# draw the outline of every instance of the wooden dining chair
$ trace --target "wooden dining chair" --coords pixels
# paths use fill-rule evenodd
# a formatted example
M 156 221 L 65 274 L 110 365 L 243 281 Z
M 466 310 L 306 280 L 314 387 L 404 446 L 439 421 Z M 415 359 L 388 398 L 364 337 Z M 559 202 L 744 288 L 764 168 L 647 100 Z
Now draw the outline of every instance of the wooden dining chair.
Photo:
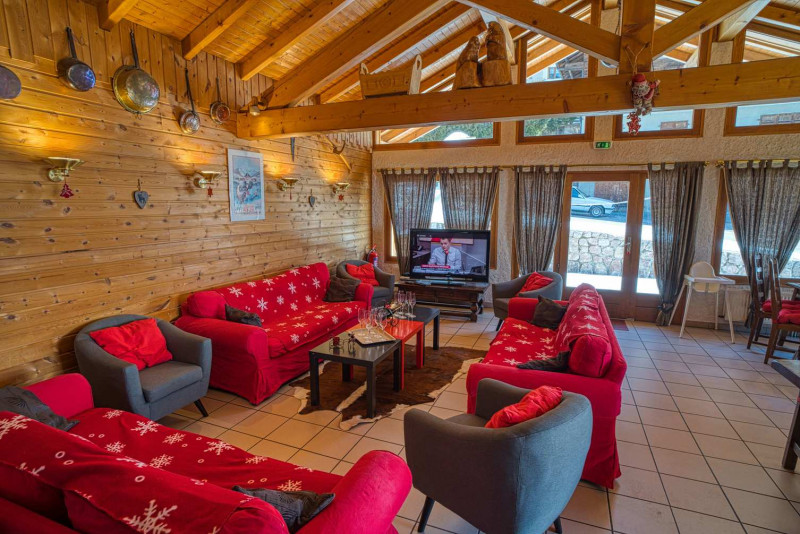
M 753 343 L 763 345 L 763 343 L 758 342 L 763 325 L 764 319 L 772 319 L 771 304 L 768 305 L 766 275 L 764 269 L 763 255 L 760 253 L 754 253 L 752 264 L 753 268 L 750 280 L 751 302 L 752 302 L 750 320 L 750 333 L 748 341 L 747 348 L 750 349 Z
M 787 334 L 795 332 L 800 333 L 800 307 L 790 304 L 782 299 L 778 265 L 776 260 L 770 258 L 769 265 L 769 277 L 770 297 L 772 320 L 771 330 L 764 361 L 765 365 L 773 357 L 775 350 L 787 350 L 779 347 L 784 341 Z M 797 359 L 797 353 L 795 353 L 795 359 Z

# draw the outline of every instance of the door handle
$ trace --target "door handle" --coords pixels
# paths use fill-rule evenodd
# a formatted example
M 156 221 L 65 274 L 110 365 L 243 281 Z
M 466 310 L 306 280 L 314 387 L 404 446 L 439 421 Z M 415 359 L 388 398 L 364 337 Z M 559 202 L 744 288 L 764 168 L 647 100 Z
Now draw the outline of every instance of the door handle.
M 626 250 L 626 254 L 630 255 L 631 254 L 632 244 L 632 237 L 630 236 L 628 236 L 626 240 L 626 246 L 625 244 Z

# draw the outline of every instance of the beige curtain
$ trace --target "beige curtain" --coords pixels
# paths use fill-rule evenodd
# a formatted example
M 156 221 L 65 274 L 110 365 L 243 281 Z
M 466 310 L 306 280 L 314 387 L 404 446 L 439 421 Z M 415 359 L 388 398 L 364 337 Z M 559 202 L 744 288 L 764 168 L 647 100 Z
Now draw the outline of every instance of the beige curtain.
M 522 273 L 546 270 L 552 257 L 559 227 L 562 205 L 562 197 L 567 168 L 563 165 L 557 167 L 551 166 L 537 166 L 530 168 L 514 167 L 517 197 L 515 208 L 515 231 L 517 260 Z
M 414 228 L 425 228 L 429 227 L 432 214 L 436 184 L 436 177 L 439 170 L 435 169 L 404 170 L 386 169 L 381 170 L 390 215 L 394 230 L 394 234 L 400 273 L 405 274 L 410 271 L 410 260 L 409 251 L 410 230 Z
M 742 169 L 733 161 L 725 162 L 725 182 L 734 232 L 741 252 L 748 278 L 753 271 L 753 254 L 760 253 L 766 257 L 774 258 L 778 263 L 779 271 L 785 268 L 800 238 L 800 166 L 790 166 L 788 160 L 774 164 L 770 161 L 758 162 L 750 161 Z
M 441 168 L 439 174 L 443 209 L 446 228 L 456 229 L 483 230 L 489 229 L 498 186 L 499 168 L 479 168 L 458 170 L 454 168 Z
M 704 170 L 704 162 L 684 162 L 675 164 L 673 168 L 667 168 L 663 163 L 658 170 L 648 164 L 650 183 L 653 229 L 654 271 L 661 299 L 656 324 L 667 325 L 683 282 L 683 275 L 687 273 L 692 264 L 694 255 L 698 209 L 700 205 L 701 181 Z

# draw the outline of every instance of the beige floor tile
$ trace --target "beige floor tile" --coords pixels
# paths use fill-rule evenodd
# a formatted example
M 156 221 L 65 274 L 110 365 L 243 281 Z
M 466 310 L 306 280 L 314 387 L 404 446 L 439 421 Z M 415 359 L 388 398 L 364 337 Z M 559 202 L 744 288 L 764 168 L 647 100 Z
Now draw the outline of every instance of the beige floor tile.
M 741 390 L 732 379 L 712 376 L 695 375 L 699 382 L 706 388 L 711 388 L 737 392 Z
M 461 411 L 451 410 L 434 406 L 428 411 L 433 415 L 442 419 L 448 419 L 455 416 L 463 414 L 465 412 Z
M 442 530 L 441 534 L 446 534 L 450 533 L 459 534 L 478 534 L 478 529 L 468 523 L 458 515 L 442 505 L 438 503 L 434 505 L 428 522 L 429 528 L 426 528 L 426 532 L 436 532 L 432 530 L 437 528 Z
M 461 412 L 466 412 L 467 404 L 467 395 L 448 391 L 443 391 L 434 402 L 434 407 L 444 408 Z
M 711 470 L 708 466 L 705 458 L 701 456 L 683 452 L 657 448 L 652 448 L 652 450 L 657 467 L 660 473 L 673 475 L 700 481 L 712 483 L 716 482 Z
M 343 476 L 350 470 L 354 464 L 349 462 L 344 461 L 340 461 L 336 466 L 330 473 L 339 475 Z
M 756 457 L 761 465 L 768 468 L 782 469 L 782 460 L 784 452 L 784 447 L 776 447 L 755 443 L 746 442 L 746 444 L 755 457 Z
M 681 412 L 685 414 L 692 414 L 712 417 L 723 418 L 723 415 L 714 402 L 694 399 L 682 398 L 679 397 L 674 399 L 675 402 Z
M 774 425 L 783 430 L 787 431 L 787 435 L 790 427 L 793 416 L 794 415 L 789 413 L 783 412 L 777 412 L 769 410 L 762 410 Z
M 648 441 L 651 446 L 696 454 L 701 454 L 699 449 L 691 433 L 687 431 L 683 431 L 660 427 L 646 425 L 644 426 Z
M 262 440 L 249 449 L 249 452 L 255 455 L 267 457 L 282 461 L 288 461 L 299 449 L 279 443 L 267 440 Z
M 344 458 L 345 461 L 354 463 L 365 454 L 374 450 L 385 450 L 397 454 L 401 453 L 400 452 L 403 446 L 367 437 L 364 437 L 354 446 Z
M 717 485 L 664 474 L 661 478 L 671 506 L 703 513 L 732 520 L 737 519 L 721 488 Z
M 290 419 L 283 424 L 267 436 L 270 440 L 294 447 L 301 448 L 323 429 L 323 427 L 301 421 Z
M 614 483 L 614 487 L 609 491 L 616 494 L 664 504 L 668 504 L 667 498 L 658 473 L 656 472 L 629 467 L 622 471 L 621 477 L 617 478 Z
M 195 421 L 195 419 L 183 416 L 178 414 L 178 412 L 165 416 L 157 422 L 160 424 L 176 430 L 182 430 L 184 429 Z
M 636 534 L 646 532 L 650 534 L 677 534 L 678 530 L 669 507 L 664 505 L 618 495 L 610 494 L 609 499 L 613 524 L 615 533 Z
M 720 410 L 728 420 L 744 422 L 769 426 L 774 426 L 771 421 L 760 409 L 719 403 L 718 406 Z
M 404 444 L 404 431 L 403 422 L 399 420 L 388 418 L 384 418 L 377 421 L 369 431 L 365 435 L 371 438 L 402 445 Z
M 650 425 L 676 429 L 681 430 L 689 430 L 680 413 L 676 411 L 672 411 L 643 407 L 639 407 L 639 414 L 643 423 Z
M 713 365 L 703 365 L 687 362 L 687 364 L 693 374 L 699 377 L 701 376 L 706 377 L 712 377 L 729 378 L 728 374 L 712 360 L 708 358 Z M 696 356 L 688 357 L 689 356 L 683 358 L 685 362 L 687 358 L 697 358 Z
M 729 488 L 725 488 L 724 490 L 738 516 L 742 522 L 788 534 L 800 534 L 800 515 L 786 500 Z
M 340 415 L 336 412 L 331 410 L 318 410 L 307 414 L 296 414 L 291 418 L 298 420 L 323 426 L 327 425 Z
M 632 392 L 636 405 L 640 407 L 645 407 L 666 410 L 677 411 L 677 408 L 671 396 L 667 394 L 658 394 L 634 390 Z
M 692 433 L 706 434 L 711 435 L 735 439 L 739 437 L 734 429 L 726 419 L 722 419 L 689 414 L 683 414 L 684 419 Z
M 238 397 L 231 393 L 216 389 L 209 388 L 206 396 L 223 402 L 229 402 Z
M 732 391 L 710 388 L 706 388 L 706 392 L 715 402 L 720 403 L 732 404 L 737 406 L 748 407 L 755 407 L 755 406 L 746 394 L 738 391 Z
M 618 440 L 617 445 L 621 465 L 655 471 L 656 467 L 650 449 L 647 445 L 641 445 Z
M 738 522 L 680 509 L 673 509 L 674 516 L 681 534 L 745 534 L 744 530 Z
M 214 398 L 206 396 L 202 400 L 203 405 L 208 413 L 212 413 L 228 403 Z M 192 403 L 174 413 L 195 419 L 203 417 L 196 405 Z M 238 399 L 237 396 L 234 400 Z
M 638 413 L 638 411 L 635 405 L 621 404 L 621 411 L 618 417 L 619 420 L 626 421 L 634 423 L 641 423 Z
M 397 516 L 393 521 L 392 526 L 397 530 L 398 534 L 410 534 L 415 532 L 416 521 Z M 340 474 L 334 472 L 337 470 L 333 470 L 334 474 Z
M 778 397 L 782 397 L 781 391 L 771 384 L 759 374 L 754 372 L 757 375 L 764 380 L 764 382 L 760 382 L 741 380 L 736 380 L 737 385 L 746 393 L 750 395 L 761 395 Z
M 263 438 L 270 434 L 276 429 L 288 420 L 284 417 L 264 412 L 255 412 L 242 421 L 231 427 L 236 431 Z
M 657 371 L 652 371 L 654 378 L 637 377 L 627 374 L 630 387 L 632 390 L 669 396 L 669 392 L 660 377 Z
M 793 414 L 795 410 L 796 403 L 784 397 L 782 393 L 776 389 L 776 395 L 774 396 L 748 393 L 748 394 L 751 399 L 757 406 L 763 410 L 767 410 Z
M 302 402 L 297 398 L 284 395 L 277 395 L 259 410 L 285 417 L 292 417 L 298 413 Z
M 330 457 L 317 454 L 304 450 L 300 450 L 289 459 L 289 462 L 295 464 L 319 471 L 329 472 L 333 470 L 338 463 L 338 460 Z
M 692 372 L 689 368 L 685 363 L 681 361 L 665 360 L 654 360 L 654 366 L 658 369 L 662 371 L 673 372 L 677 372 L 686 374 L 690 374 Z
M 578 486 L 562 514 L 562 517 L 586 524 L 606 529 L 611 529 L 611 524 L 608 501 L 608 494 L 604 491 L 600 491 L 582 486 Z
M 425 500 L 425 496 L 418 490 L 412 487 L 409 494 L 398 512 L 398 516 L 416 521 L 420 516 Z
M 628 361 L 629 365 L 625 375 L 630 379 L 633 378 L 637 379 L 662 382 L 662 378 L 657 369 L 651 367 L 652 365 L 648 368 L 633 366 L 632 367 Z M 641 387 L 634 389 L 639 389 L 643 391 L 649 391 L 653 388 L 660 389 L 657 391 L 651 391 L 658 393 L 668 393 L 664 390 L 661 390 L 658 385 L 654 385 L 645 383 L 642 383 Z
M 466 378 L 461 378 L 454 381 L 447 387 L 447 391 L 449 392 L 461 394 L 467 394 L 466 383 Z
M 245 419 L 256 412 L 254 409 L 241 406 L 234 404 L 227 404 L 216 410 L 204 419 L 205 422 L 229 428 Z
M 347 454 L 358 442 L 362 438 L 352 434 L 330 428 L 324 428 L 302 448 L 305 450 L 338 459 L 344 458 Z
M 626 422 L 628 421 L 617 420 L 616 425 L 616 436 L 618 441 L 623 441 L 645 445 L 647 445 L 647 441 L 642 424 Z
M 759 463 L 746 446 L 743 441 L 736 439 L 732 439 L 716 436 L 701 434 L 697 434 L 695 438 L 700 448 L 705 456 L 710 457 L 757 465 Z
M 780 447 L 784 446 L 786 442 L 786 436 L 782 431 L 777 428 L 736 421 L 731 421 L 731 424 L 738 434 L 744 441 Z
M 765 469 L 774 482 L 788 499 L 796 502 L 800 502 L 800 474 L 783 469 L 779 470 L 775 469 Z
M 782 493 L 772 480 L 768 474 L 762 467 L 714 458 L 707 458 L 708 462 L 717 479 L 722 486 L 745 490 L 756 493 L 778 497 L 782 497 Z
M 205 421 L 197 421 L 187 426 L 183 429 L 184 431 L 191 432 L 211 438 L 218 438 L 227 428 L 211 424 Z

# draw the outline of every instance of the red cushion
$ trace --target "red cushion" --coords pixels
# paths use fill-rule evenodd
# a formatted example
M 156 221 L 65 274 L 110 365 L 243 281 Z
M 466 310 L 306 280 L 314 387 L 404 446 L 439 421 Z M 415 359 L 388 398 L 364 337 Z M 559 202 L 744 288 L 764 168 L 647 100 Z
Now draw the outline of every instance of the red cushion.
M 220 293 L 213 291 L 204 291 L 190 295 L 186 302 L 186 310 L 192 315 L 196 317 L 207 318 L 215 318 L 225 320 L 225 307 L 226 303 L 224 298 Z
M 173 355 L 167 350 L 165 338 L 158 327 L 154 318 L 133 321 L 123 325 L 90 332 L 89 335 L 108 353 L 120 359 L 136 365 L 139 370 L 171 360 Z
M 553 279 L 540 274 L 538 272 L 534 272 L 528 276 L 528 278 L 520 291 L 517 295 L 524 292 L 532 291 L 540 289 L 545 287 L 552 283 Z
M 374 286 L 378 286 L 379 284 L 376 278 L 373 264 L 367 263 L 359 266 L 348 264 L 345 265 L 348 274 L 360 280 L 364 283 Z
M 800 301 L 792 300 L 782 300 L 781 305 L 782 308 L 793 308 L 800 309 Z M 771 300 L 763 302 L 762 309 L 763 311 L 769 313 L 772 311 L 772 304 Z
M 800 325 L 800 308 L 784 308 L 779 311 L 777 318 L 777 322 L 783 324 L 791 324 Z
M 508 427 L 537 417 L 549 411 L 559 404 L 562 398 L 562 389 L 558 387 L 546 386 L 542 386 L 531 391 L 524 396 L 520 402 L 506 407 L 496 412 L 486 424 L 485 428 L 499 428 Z
M 603 377 L 611 361 L 612 355 L 611 347 L 608 341 L 600 337 L 591 335 L 583 335 L 576 338 L 571 348 L 571 352 L 568 361 L 570 371 L 576 374 L 591 377 Z

